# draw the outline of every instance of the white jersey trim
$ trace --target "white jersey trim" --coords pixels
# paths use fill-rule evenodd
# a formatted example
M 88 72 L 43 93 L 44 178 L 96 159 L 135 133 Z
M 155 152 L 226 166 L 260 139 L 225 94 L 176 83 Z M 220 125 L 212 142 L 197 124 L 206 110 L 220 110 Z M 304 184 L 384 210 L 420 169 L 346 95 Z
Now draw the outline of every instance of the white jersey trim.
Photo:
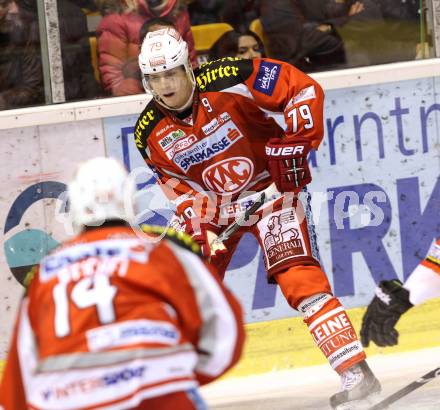
M 28 393 L 28 401 L 33 406 L 47 410 L 66 410 L 81 409 L 96 406 L 103 409 L 122 409 L 127 408 L 126 402 L 137 404 L 145 398 L 152 397 L 172 391 L 177 391 L 198 386 L 193 371 L 197 358 L 196 352 L 182 352 L 173 355 L 134 360 L 114 365 L 47 373 L 39 373 L 33 376 Z
M 252 100 L 254 100 L 252 93 L 251 93 L 246 85 L 241 83 L 222 90 L 219 92 L 223 92 L 237 94 L 248 98 Z
M 36 371 L 37 365 L 38 364 L 37 349 L 35 341 L 35 337 L 30 324 L 28 313 L 29 303 L 29 299 L 25 296 L 20 307 L 19 318 L 19 322 L 17 336 L 17 351 L 19 362 L 21 375 L 26 396 L 29 397 L 32 391 L 32 385 L 33 375 Z
M 99 410 L 124 410 L 135 407 L 145 400 L 149 398 L 165 395 L 170 393 L 189 390 L 198 387 L 198 383 L 195 381 L 185 381 L 179 382 L 170 383 L 157 387 L 142 391 L 138 393 L 133 397 L 131 399 L 122 401 L 116 404 L 103 407 Z
M 264 109 L 258 106 L 259 109 L 264 112 L 267 117 L 272 118 L 283 131 L 286 132 L 288 131 L 288 125 L 286 122 L 285 117 L 283 112 L 279 112 L 271 111 Z
M 270 111 L 263 108 L 257 105 L 260 110 L 265 113 L 266 116 L 272 118 L 277 124 L 281 128 L 286 132 L 288 130 L 288 126 L 286 122 L 284 117 L 284 113 L 280 111 L 281 112 Z M 248 87 L 244 84 L 238 84 L 231 87 L 221 90 L 221 92 L 225 92 L 240 95 L 244 97 L 248 98 L 254 101 L 255 100 L 253 96 Z
M 46 372 L 54 372 L 115 365 L 123 363 L 128 363 L 135 360 L 147 359 L 161 357 L 193 351 L 193 346 L 189 343 L 168 347 L 125 349 L 112 350 L 99 352 L 84 352 L 78 353 L 62 354 L 51 356 L 39 362 L 36 371 L 41 373 Z
M 186 251 L 174 244 L 170 243 L 175 255 L 183 266 L 194 289 L 198 306 L 203 320 L 198 347 L 200 352 L 207 352 L 204 354 L 199 352 L 199 360 L 196 367 L 197 372 L 215 377 L 221 374 L 231 364 L 233 357 L 237 341 L 237 326 L 234 314 L 229 304 L 220 287 L 200 259 L 200 258 L 188 251 Z

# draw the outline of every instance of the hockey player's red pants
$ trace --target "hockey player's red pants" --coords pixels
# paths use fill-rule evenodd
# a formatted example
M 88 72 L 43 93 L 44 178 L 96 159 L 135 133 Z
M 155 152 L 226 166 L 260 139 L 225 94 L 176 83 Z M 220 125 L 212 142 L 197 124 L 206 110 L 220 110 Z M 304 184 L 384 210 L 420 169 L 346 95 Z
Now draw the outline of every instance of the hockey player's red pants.
M 313 303 L 313 296 L 323 294 L 328 296 L 319 298 L 311 313 L 304 315 L 304 321 L 308 327 L 316 343 L 330 362 L 331 366 L 339 373 L 343 372 L 354 364 L 364 360 L 366 356 L 358 339 L 355 331 L 344 309 L 337 298 L 333 297 L 331 288 L 327 276 L 321 268 L 314 229 L 307 206 L 295 199 L 289 203 L 281 198 L 270 206 L 263 209 L 259 216 L 258 222 L 248 227 L 243 227 L 225 243 L 229 253 L 214 261 L 220 276 L 224 277 L 225 272 L 243 234 L 248 232 L 253 234 L 258 240 L 262 250 L 269 281 L 278 283 L 283 294 L 291 307 L 297 309 L 303 300 L 311 298 Z M 326 303 L 318 303 L 322 299 Z

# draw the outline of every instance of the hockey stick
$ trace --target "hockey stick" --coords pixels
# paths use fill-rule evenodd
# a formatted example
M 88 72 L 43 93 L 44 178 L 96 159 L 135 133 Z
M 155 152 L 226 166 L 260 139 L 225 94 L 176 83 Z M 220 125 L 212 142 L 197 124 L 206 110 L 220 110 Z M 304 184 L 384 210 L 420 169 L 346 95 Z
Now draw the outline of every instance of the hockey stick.
M 223 230 L 221 234 L 213 240 L 210 244 L 211 251 L 214 252 L 219 249 L 224 249 L 223 242 L 227 240 L 244 225 L 245 222 L 249 220 L 250 216 L 251 216 L 265 203 L 266 199 L 266 193 L 264 190 L 259 197 L 252 206 L 248 208 L 245 212 L 232 223 Z
M 393 394 L 371 407 L 367 410 L 381 410 L 385 409 L 390 405 L 417 389 L 439 376 L 440 376 L 440 367 L 439 367 L 427 373 L 415 381 L 407 385 Z

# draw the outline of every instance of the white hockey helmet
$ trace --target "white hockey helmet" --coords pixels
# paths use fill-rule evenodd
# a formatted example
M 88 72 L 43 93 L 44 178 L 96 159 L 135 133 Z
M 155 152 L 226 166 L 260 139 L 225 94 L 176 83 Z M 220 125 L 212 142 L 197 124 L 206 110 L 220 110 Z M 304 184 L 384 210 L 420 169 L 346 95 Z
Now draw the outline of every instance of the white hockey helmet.
M 172 27 L 161 29 L 147 33 L 141 47 L 141 51 L 138 58 L 140 69 L 143 75 L 142 81 L 145 91 L 152 94 L 156 101 L 168 109 L 177 109 L 167 106 L 151 88 L 148 81 L 148 75 L 155 74 L 173 69 L 180 66 L 183 66 L 188 77 L 191 82 L 193 87 L 190 99 L 185 103 L 183 107 L 177 108 L 178 110 L 188 106 L 192 99 L 195 88 L 195 77 L 190 63 L 189 56 L 188 45 L 182 38 L 179 32 Z
M 99 226 L 106 220 L 117 219 L 121 219 L 131 223 L 134 219 L 134 213 L 133 200 L 136 189 L 134 181 L 128 176 L 128 172 L 125 169 L 115 158 L 96 157 L 80 165 L 73 180 L 68 186 L 68 195 L 70 203 L 70 214 L 73 226 L 76 231 L 80 230 L 85 226 Z

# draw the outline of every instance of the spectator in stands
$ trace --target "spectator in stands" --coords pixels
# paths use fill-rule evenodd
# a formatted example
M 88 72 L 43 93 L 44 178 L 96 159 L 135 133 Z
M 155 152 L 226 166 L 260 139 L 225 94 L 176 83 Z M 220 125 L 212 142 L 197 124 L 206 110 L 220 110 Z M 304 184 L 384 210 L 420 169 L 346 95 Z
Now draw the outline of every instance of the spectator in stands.
M 83 9 L 86 9 L 90 11 L 97 11 L 97 7 L 96 2 L 95 0 L 75 0 L 75 3 L 80 7 Z
M 217 23 L 223 21 L 223 11 L 225 0 L 187 0 L 186 2 L 188 5 L 188 9 L 190 16 L 191 25 L 197 25 Z
M 214 60 L 225 57 L 234 57 L 249 58 L 247 59 L 265 57 L 264 46 L 260 38 L 253 32 L 249 30 L 241 33 L 237 31 L 233 30 L 225 33 L 215 42 L 209 51 L 209 60 Z
M 107 8 L 105 12 L 107 13 L 101 21 L 97 29 L 97 35 L 101 81 L 105 91 L 112 95 L 117 96 L 136 94 L 144 92 L 141 82 L 140 72 L 137 59 L 139 51 L 141 26 L 147 21 L 157 17 L 170 19 L 189 46 L 192 65 L 196 66 L 197 62 L 193 36 L 191 30 L 188 11 L 182 2 L 175 0 L 144 0 L 114 1 L 110 2 L 114 5 L 113 12 L 109 13 L 108 7 L 109 2 L 101 2 L 101 7 L 104 3 Z
M 354 67 L 381 63 L 383 58 L 382 46 L 386 39 L 383 35 L 384 22 L 381 11 L 375 0 L 346 0 L 341 4 L 337 4 L 337 0 L 333 0 L 330 4 L 330 9 L 333 19 L 330 23 L 342 38 L 345 46 L 347 60 L 346 67 Z
M 369 51 L 374 50 L 373 38 L 378 26 L 383 24 L 380 10 L 373 0 L 261 0 L 259 8 L 260 17 L 268 44 L 268 52 L 271 57 L 289 62 L 305 71 L 315 71 L 340 67 L 347 61 L 351 65 L 371 64 L 371 58 Z M 347 40 L 351 47 L 347 50 Z
M 66 101 L 82 100 L 96 97 L 100 93 L 99 88 L 94 76 L 93 68 L 91 62 L 91 55 L 86 17 L 79 6 L 68 0 L 58 0 L 57 2 L 59 21 L 61 53 L 63 72 L 64 89 Z M 38 25 L 37 0 L 17 0 L 20 9 L 30 16 L 29 27 L 38 34 Z
M 91 61 L 91 54 L 86 16 L 78 5 L 74 1 L 64 0 L 57 0 L 60 32 L 61 52 L 63 65 L 63 69 L 65 96 L 67 101 L 84 100 L 94 98 L 102 93 L 94 75 L 93 67 Z M 35 4 L 36 0 L 26 0 Z
M 189 10 L 191 15 L 191 20 L 192 24 L 205 24 L 215 22 L 224 22 L 229 24 L 237 30 L 241 32 L 247 30 L 251 22 L 259 16 L 258 12 L 261 0 L 193 0 L 189 6 Z
M 286 61 L 307 72 L 315 71 L 315 66 L 309 59 L 315 57 L 325 61 L 329 64 L 333 59 L 334 53 L 338 56 L 337 60 L 340 60 L 339 56 L 343 51 L 343 45 L 341 39 L 329 31 L 325 31 L 318 28 L 320 24 L 309 22 L 305 16 L 299 0 L 295 0 L 291 1 L 287 0 L 262 0 L 260 7 L 260 19 L 267 39 L 269 51 L 269 55 L 274 58 Z
M 30 24 L 33 20 L 31 15 L 24 10 L 21 10 L 15 0 L 0 0 L 0 110 L 16 108 L 44 103 L 43 77 L 39 47 L 39 38 L 38 25 Z
M 130 9 L 125 2 L 124 2 L 120 0 L 95 0 L 95 3 L 99 12 L 102 16 L 105 16 L 109 14 L 118 13 L 122 13 L 124 10 L 128 11 L 125 9 Z
M 38 18 L 36 0 L 17 0 L 8 4 L 14 4 L 15 11 L 12 15 L 13 27 L 9 34 L 9 46 L 1 52 L 2 68 L 0 76 L 5 78 L 0 81 L 2 92 L 0 107 L 6 103 L 6 108 L 13 108 L 44 103 L 44 92 Z M 67 0 L 58 0 L 58 7 L 61 51 L 65 97 L 67 101 L 95 98 L 98 93 L 98 86 L 93 73 L 86 18 L 79 7 Z
M 384 20 L 383 29 L 381 37 L 384 41 L 380 41 L 380 57 L 382 58 L 380 62 L 385 63 L 399 61 L 411 60 L 415 58 L 417 53 L 416 50 L 420 48 L 420 29 L 419 25 L 420 21 L 420 16 L 419 12 L 420 0 L 373 0 L 379 8 Z

